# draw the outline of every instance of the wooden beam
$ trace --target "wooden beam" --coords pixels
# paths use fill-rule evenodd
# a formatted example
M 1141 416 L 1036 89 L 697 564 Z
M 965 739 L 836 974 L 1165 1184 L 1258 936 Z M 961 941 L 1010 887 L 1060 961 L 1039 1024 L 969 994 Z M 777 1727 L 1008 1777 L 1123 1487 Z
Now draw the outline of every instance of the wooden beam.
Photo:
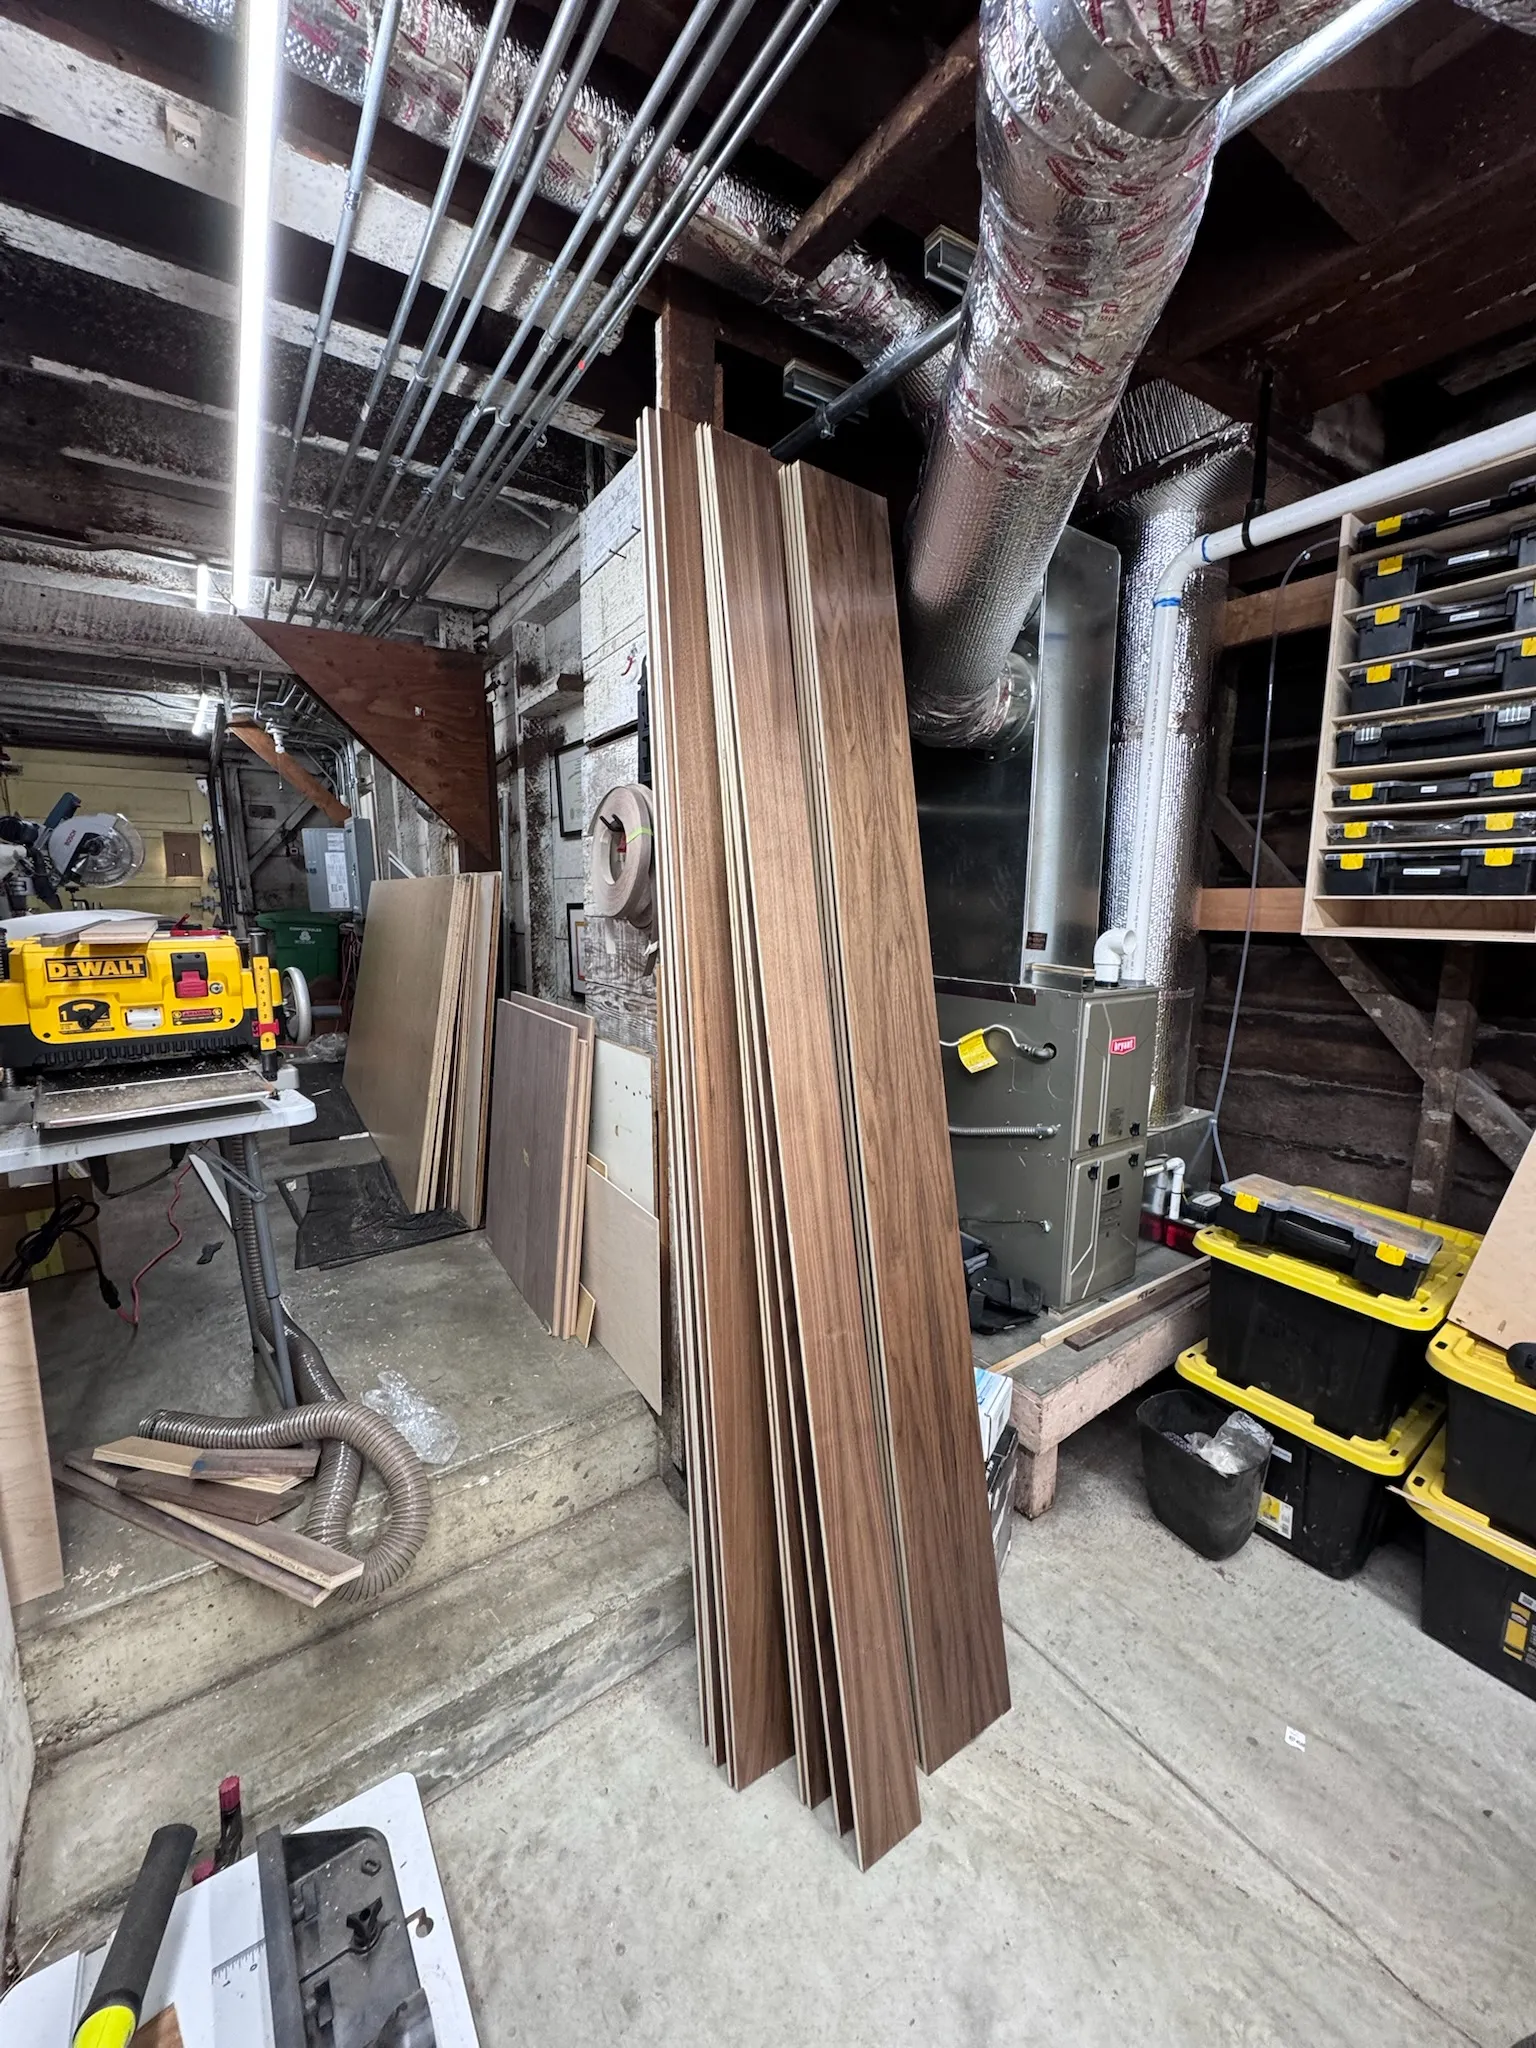
M 279 749 L 271 735 L 262 727 L 243 721 L 234 721 L 227 726 L 228 732 L 264 761 L 287 783 L 306 797 L 311 805 L 321 811 L 333 826 L 342 826 L 351 816 L 350 808 L 288 752 Z
M 1358 243 L 1372 242 L 1391 231 L 1405 208 L 1405 198 L 1412 190 L 1415 168 L 1403 147 L 1400 130 L 1385 114 L 1378 94 L 1358 92 L 1323 101 L 1288 99 L 1254 124 L 1253 135 L 1306 193 Z
M 1283 634 L 1328 628 L 1331 624 L 1335 578 L 1331 573 L 1292 581 L 1282 590 L 1269 590 L 1227 598 L 1222 617 L 1222 647 L 1227 648 L 1268 640 L 1277 628 Z
M 697 424 L 716 425 L 716 323 L 702 310 L 684 302 L 680 296 L 669 291 L 664 296 L 656 330 L 657 407 Z
M 1466 943 L 1448 943 L 1444 950 L 1428 1063 L 1423 1079 L 1420 1116 L 1412 1164 L 1409 1202 L 1413 1213 L 1432 1219 L 1443 1214 L 1453 1178 L 1456 1131 L 1455 1101 L 1457 1076 L 1470 1065 L 1478 1021 L 1474 995 L 1478 948 Z
M 1249 888 L 1216 887 L 1199 890 L 1197 899 L 1196 922 L 1198 930 L 1220 932 L 1243 931 L 1248 923 Z M 1300 933 L 1303 891 L 1298 887 L 1270 887 L 1261 884 L 1256 893 L 1252 929 L 1262 933 Z
M 781 256 L 788 267 L 803 277 L 815 277 L 877 216 L 926 163 L 974 122 L 979 56 L 979 23 L 973 22 L 953 43 L 942 58 L 893 109 L 813 203 L 784 243 Z
M 498 835 L 491 730 L 481 657 L 347 632 L 298 626 L 252 617 L 247 622 L 345 726 L 461 838 L 466 870 L 497 867 Z

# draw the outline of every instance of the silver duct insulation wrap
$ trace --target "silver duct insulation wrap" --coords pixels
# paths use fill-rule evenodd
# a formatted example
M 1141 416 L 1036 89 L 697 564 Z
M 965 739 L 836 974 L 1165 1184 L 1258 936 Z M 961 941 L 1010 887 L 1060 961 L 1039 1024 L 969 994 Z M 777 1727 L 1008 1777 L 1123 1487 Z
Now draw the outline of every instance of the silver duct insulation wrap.
M 936 302 L 894 277 L 886 266 L 854 246 L 832 261 L 816 280 L 806 281 L 786 269 L 776 253 L 800 214 L 729 173 L 719 180 L 677 244 L 675 258 L 683 267 L 766 307 L 834 343 L 870 368 L 892 346 L 927 329 L 940 315 Z M 483 41 L 484 28 L 459 0 L 405 0 L 383 100 L 384 118 L 441 147 L 448 143 Z M 288 68 L 315 85 L 357 105 L 363 101 L 373 23 L 370 11 L 347 0 L 288 0 L 284 51 Z M 598 182 L 632 115 L 590 85 L 581 89 L 538 185 L 540 195 L 575 213 Z M 497 162 L 537 66 L 537 53 L 510 39 L 502 47 L 468 151 L 483 166 Z M 937 414 L 948 358 L 947 351 L 911 371 L 899 387 L 910 410 L 927 419 Z M 235 33 L 237 0 L 161 0 L 170 10 L 227 34 Z M 635 235 L 685 176 L 691 158 L 675 148 L 628 232 Z M 563 74 L 550 87 L 551 105 L 563 87 Z
M 1461 4 L 1491 20 L 1529 34 L 1536 34 L 1536 0 L 1461 0 Z
M 907 666 L 914 733 L 929 744 L 976 747 L 1007 739 L 1013 714 L 1007 659 L 1112 413 L 1186 259 L 1204 206 L 1213 156 L 1221 138 L 1228 89 L 1341 10 L 1341 0 L 1306 0 L 1261 11 L 1240 0 L 1211 0 L 1179 12 L 1152 0 L 1031 0 L 987 0 L 982 10 L 982 74 L 977 133 L 983 188 L 980 240 L 961 328 L 911 530 L 907 588 Z

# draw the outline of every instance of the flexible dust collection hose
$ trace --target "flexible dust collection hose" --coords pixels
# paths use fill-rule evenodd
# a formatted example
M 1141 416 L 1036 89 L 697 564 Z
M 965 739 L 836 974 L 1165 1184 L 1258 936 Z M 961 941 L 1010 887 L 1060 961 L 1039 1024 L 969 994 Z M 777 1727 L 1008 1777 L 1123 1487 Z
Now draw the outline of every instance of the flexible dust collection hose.
M 430 1520 L 430 1488 L 423 1465 L 404 1438 L 382 1415 L 345 1397 L 317 1345 L 283 1307 L 284 1330 L 300 1406 L 269 1417 L 223 1418 L 161 1409 L 140 1424 L 140 1434 L 209 1449 L 269 1449 L 316 1443 L 323 1446 L 305 1531 L 313 1539 L 349 1552 L 348 1529 L 365 1462 L 378 1471 L 387 1494 L 385 1531 L 363 1557 L 363 1574 L 340 1589 L 340 1597 L 354 1601 L 370 1600 L 405 1575 L 425 1539 Z M 237 1252 L 251 1308 L 269 1346 L 273 1337 L 271 1311 L 263 1286 L 255 1216 L 250 1198 L 234 1182 L 226 1182 Z M 227 1139 L 220 1144 L 238 1169 L 240 1161 Z

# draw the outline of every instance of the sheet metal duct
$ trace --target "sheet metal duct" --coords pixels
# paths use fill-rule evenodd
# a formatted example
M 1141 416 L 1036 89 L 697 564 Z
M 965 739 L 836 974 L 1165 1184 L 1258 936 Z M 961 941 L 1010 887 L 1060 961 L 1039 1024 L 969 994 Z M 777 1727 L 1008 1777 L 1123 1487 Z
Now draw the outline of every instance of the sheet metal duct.
M 809 282 L 786 269 L 776 254 L 800 213 L 729 173 L 719 180 L 676 247 L 681 267 L 714 281 L 843 347 L 868 368 L 892 346 L 929 329 L 942 312 L 938 302 L 895 277 L 885 264 L 852 246 Z M 461 0 L 405 0 L 382 107 L 392 124 L 446 148 L 486 31 Z M 284 53 L 289 69 L 325 90 L 360 106 L 364 97 L 371 40 L 371 13 L 347 0 L 288 0 Z M 596 185 L 632 114 L 589 85 L 576 92 L 569 117 L 537 185 L 542 196 L 575 213 Z M 501 50 L 467 154 L 490 166 L 499 158 L 538 62 L 538 53 L 509 38 Z M 947 351 L 909 371 L 899 388 L 909 408 L 921 418 L 936 418 L 948 360 Z M 169 10 L 233 36 L 238 0 L 160 0 Z M 636 234 L 687 173 L 689 152 L 673 148 L 646 208 L 627 225 Z
M 1183 267 L 1204 206 L 1212 159 L 1221 139 L 1228 89 L 1343 10 L 1339 0 L 1303 0 L 1262 13 L 1238 0 L 1214 0 L 1176 15 L 1157 0 L 1101 0 L 1081 12 L 1077 0 L 985 0 L 977 139 L 984 187 L 979 249 L 912 528 L 907 587 L 907 663 L 914 732 L 931 745 L 974 747 L 996 743 L 1017 716 L 1007 659 L 1124 385 Z

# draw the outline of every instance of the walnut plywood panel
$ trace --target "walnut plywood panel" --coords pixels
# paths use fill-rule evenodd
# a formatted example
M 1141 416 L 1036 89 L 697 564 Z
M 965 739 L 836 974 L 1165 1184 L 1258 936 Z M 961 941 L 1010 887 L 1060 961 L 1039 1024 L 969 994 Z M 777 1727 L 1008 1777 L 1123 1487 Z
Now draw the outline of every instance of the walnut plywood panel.
M 790 1701 L 750 1188 L 705 590 L 698 471 L 691 427 L 671 414 L 647 413 L 642 428 L 653 758 L 658 794 L 658 896 L 662 939 L 660 1040 L 664 1058 L 675 1297 L 683 1361 L 704 1721 L 718 1757 L 728 1750 L 732 1782 L 743 1786 L 784 1760 L 791 1747 Z
M 796 665 L 811 763 L 813 808 L 824 810 L 829 956 L 847 1038 L 845 1106 L 852 1132 L 880 1370 L 920 1759 L 930 1772 L 1008 1709 L 1009 1694 L 995 1561 L 981 1455 L 911 765 L 895 590 L 884 501 L 803 463 L 782 475 Z
M 593 1296 L 595 1309 L 591 1333 L 632 1381 L 651 1407 L 659 1413 L 661 1402 L 660 1248 L 657 1218 L 631 1200 L 602 1174 L 587 1166 L 580 1284 Z
M 905 1657 L 891 1531 L 877 1439 L 847 1164 L 837 1120 L 838 1080 L 819 931 L 815 861 L 802 776 L 776 468 L 765 451 L 711 430 L 698 430 L 712 618 L 727 659 L 713 663 L 721 772 L 727 810 L 736 806 L 751 883 L 751 946 L 757 972 L 786 1236 L 859 1861 L 866 1868 L 918 1824 L 919 1813 Z
M 479 657 L 346 632 L 306 627 L 251 617 L 245 623 L 275 651 L 360 742 L 433 809 L 464 843 L 466 868 L 495 869 L 498 845 L 492 743 L 483 664 Z
M 9 1600 L 14 1606 L 59 1589 L 64 1582 L 44 1416 L 28 1292 L 18 1289 L 0 1293 L 0 1559 Z
M 444 1012 L 455 994 L 457 959 L 450 946 L 456 898 L 455 877 L 378 881 L 371 891 L 344 1074 L 345 1088 L 394 1175 L 403 1200 L 417 1212 L 427 1205 L 436 1134 L 434 1115 L 440 1091 L 440 1058 L 445 1039 Z
M 567 1196 L 575 1101 L 576 1022 L 558 1020 L 510 999 L 497 1004 L 486 1206 L 486 1236 L 491 1249 L 531 1307 L 552 1330 L 563 1316 L 567 1233 Z
M 552 1327 L 555 1335 L 573 1335 L 579 1320 L 579 1280 L 585 1188 L 584 1170 L 590 1113 L 595 1026 L 587 1012 L 516 991 L 507 1000 L 533 1014 L 574 1029 L 576 1036 L 568 1082 L 567 1109 L 560 1194 L 561 1230 L 556 1289 L 557 1315 Z

